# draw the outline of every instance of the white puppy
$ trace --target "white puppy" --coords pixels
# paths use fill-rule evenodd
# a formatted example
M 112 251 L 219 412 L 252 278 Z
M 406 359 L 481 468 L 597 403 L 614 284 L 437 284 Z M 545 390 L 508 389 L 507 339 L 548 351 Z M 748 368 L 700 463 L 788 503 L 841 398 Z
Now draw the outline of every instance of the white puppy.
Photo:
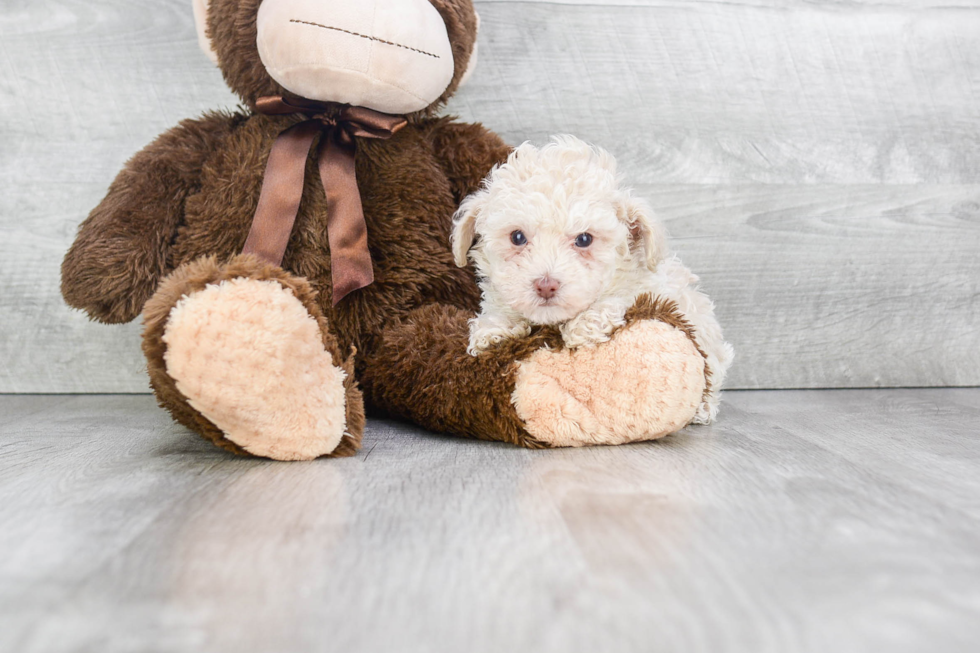
M 526 143 L 516 148 L 505 163 L 493 169 L 481 189 L 463 201 L 456 215 L 452 237 L 456 265 L 466 266 L 468 253 L 476 268 L 483 294 L 481 313 L 471 321 L 469 353 L 474 355 L 506 339 L 528 335 L 532 325 L 558 325 L 565 344 L 571 348 L 589 346 L 608 340 L 613 331 L 625 323 L 625 313 L 643 293 L 672 299 L 690 323 L 710 369 L 712 390 L 694 417 L 696 423 L 709 423 L 718 411 L 719 391 L 733 356 L 732 347 L 724 341 L 710 300 L 697 289 L 698 278 L 675 257 L 667 257 L 666 234 L 646 204 L 621 186 L 613 156 L 572 136 L 557 136 L 540 149 Z

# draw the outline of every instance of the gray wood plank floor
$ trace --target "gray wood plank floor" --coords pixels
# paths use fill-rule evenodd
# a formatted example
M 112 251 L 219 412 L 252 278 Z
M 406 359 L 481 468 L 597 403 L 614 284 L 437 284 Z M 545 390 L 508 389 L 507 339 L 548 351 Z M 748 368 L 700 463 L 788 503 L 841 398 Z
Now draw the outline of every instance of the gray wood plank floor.
M 395 422 L 370 421 L 364 450 L 353 459 L 284 464 L 238 458 L 219 452 L 175 425 L 145 396 L 0 396 L 0 652 L 33 652 L 362 651 L 707 652 L 976 651 L 980 624 L 980 389 L 729 392 L 720 423 L 688 430 L 657 443 L 578 450 L 532 451 L 441 437 Z

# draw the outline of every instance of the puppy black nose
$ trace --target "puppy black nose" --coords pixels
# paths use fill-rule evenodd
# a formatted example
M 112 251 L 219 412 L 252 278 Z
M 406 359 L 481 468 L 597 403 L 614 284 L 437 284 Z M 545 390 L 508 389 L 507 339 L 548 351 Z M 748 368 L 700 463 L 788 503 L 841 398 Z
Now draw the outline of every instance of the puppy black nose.
M 560 286 L 559 282 L 547 276 L 545 276 L 536 280 L 533 284 L 535 290 L 538 296 L 544 299 L 551 299 L 557 292 Z

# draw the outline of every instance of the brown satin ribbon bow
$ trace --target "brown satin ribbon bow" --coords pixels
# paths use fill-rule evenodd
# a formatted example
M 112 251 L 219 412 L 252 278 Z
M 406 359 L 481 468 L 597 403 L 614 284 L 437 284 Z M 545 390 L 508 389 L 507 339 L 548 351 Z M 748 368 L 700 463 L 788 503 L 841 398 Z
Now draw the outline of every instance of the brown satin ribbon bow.
M 356 138 L 388 139 L 407 124 L 406 119 L 361 107 L 277 96 L 260 97 L 256 103 L 257 112 L 269 115 L 303 114 L 309 118 L 282 131 L 271 148 L 256 212 L 243 251 L 260 257 L 277 265 L 281 264 L 298 212 L 304 188 L 306 161 L 316 136 L 322 134 L 317 154 L 318 168 L 327 199 L 327 232 L 330 249 L 334 305 L 351 292 L 374 282 L 373 267 L 367 243 L 367 230 L 355 173 Z

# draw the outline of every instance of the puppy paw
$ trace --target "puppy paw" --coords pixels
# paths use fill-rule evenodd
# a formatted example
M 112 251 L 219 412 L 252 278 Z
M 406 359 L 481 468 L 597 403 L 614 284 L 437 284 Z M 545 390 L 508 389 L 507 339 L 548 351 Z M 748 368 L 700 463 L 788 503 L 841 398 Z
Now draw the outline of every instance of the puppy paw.
M 223 432 L 227 439 L 254 455 L 280 460 L 308 460 L 335 452 L 347 428 L 345 405 L 345 372 L 324 348 L 323 335 L 316 321 L 291 291 L 275 281 L 238 278 L 215 283 L 184 298 L 171 310 L 162 340 L 167 344 L 166 369 L 189 404 Z
M 657 320 L 641 320 L 619 331 L 608 341 L 592 347 L 557 350 L 540 349 L 519 364 L 512 399 L 517 414 L 531 438 L 550 446 L 578 446 L 625 443 L 659 438 L 683 428 L 695 418 L 706 384 L 704 359 L 686 333 L 668 324 Z
M 509 339 L 525 337 L 531 332 L 531 326 L 525 322 L 504 325 L 492 323 L 481 317 L 470 320 L 470 337 L 467 353 L 473 356 L 477 356 L 482 352 Z
M 618 328 L 625 324 L 625 318 L 623 312 L 610 312 L 598 310 L 588 310 L 565 323 L 560 326 L 560 330 L 565 347 L 572 349 L 585 346 L 592 346 L 609 340 L 612 333 Z

